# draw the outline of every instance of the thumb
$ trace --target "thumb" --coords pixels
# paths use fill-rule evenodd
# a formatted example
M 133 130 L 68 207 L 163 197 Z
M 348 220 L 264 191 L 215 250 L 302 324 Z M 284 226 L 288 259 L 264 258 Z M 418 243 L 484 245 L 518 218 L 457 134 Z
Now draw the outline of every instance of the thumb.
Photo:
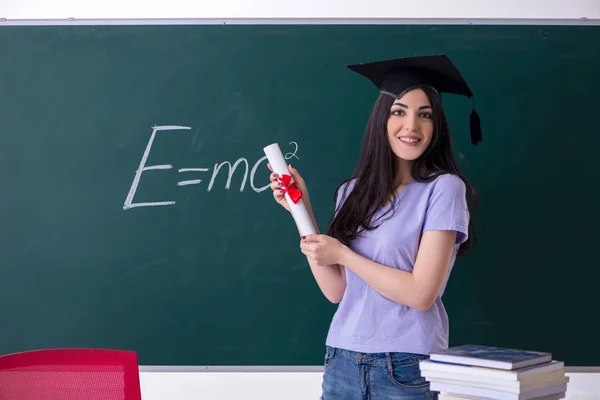
M 290 172 L 295 182 L 296 181 L 301 181 L 302 179 L 302 178 L 297 170 L 290 164 L 288 167 L 288 169 Z

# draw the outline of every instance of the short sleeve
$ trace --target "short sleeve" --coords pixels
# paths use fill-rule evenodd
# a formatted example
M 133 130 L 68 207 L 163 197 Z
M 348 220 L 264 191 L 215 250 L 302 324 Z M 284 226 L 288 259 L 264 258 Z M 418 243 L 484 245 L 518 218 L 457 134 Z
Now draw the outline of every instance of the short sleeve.
M 437 178 L 432 191 L 430 195 L 423 227 L 423 231 L 434 230 L 453 230 L 457 232 L 456 244 L 460 244 L 466 241 L 468 237 L 469 213 L 466 197 L 466 188 L 464 183 L 457 175 L 446 174 Z
M 339 211 L 348 197 L 354 186 L 355 178 L 342 184 L 341 184 L 337 192 L 335 212 L 334 215 L 337 216 L 338 211 Z

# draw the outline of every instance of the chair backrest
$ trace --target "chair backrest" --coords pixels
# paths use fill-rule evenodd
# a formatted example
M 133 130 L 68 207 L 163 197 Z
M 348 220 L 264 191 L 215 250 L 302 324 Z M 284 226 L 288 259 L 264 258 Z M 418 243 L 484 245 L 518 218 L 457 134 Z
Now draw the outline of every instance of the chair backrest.
M 141 400 L 141 395 L 137 354 L 131 351 L 121 350 L 89 349 L 49 349 L 24 352 L 0 356 L 0 400 Z

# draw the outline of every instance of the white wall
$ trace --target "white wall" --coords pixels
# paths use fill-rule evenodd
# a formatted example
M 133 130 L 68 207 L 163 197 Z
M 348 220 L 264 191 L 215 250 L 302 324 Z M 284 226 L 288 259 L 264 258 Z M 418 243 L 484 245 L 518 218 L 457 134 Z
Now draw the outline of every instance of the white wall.
M 141 372 L 141 383 L 143 400 L 230 400 L 284 400 L 318 400 L 321 393 L 321 387 L 322 373 L 315 372 L 277 373 L 267 372 L 263 373 L 205 372 L 179 372 L 175 373 L 163 372 Z M 600 374 L 582 373 L 568 373 L 570 381 L 567 387 L 567 400 L 600 400 Z
M 542 20 L 554 19 L 564 23 L 570 20 L 576 22 L 583 18 L 590 20 L 600 21 L 600 0 L 452 0 L 405 1 L 399 0 L 304 0 L 296 1 L 274 0 L 150 0 L 146 1 L 118 0 L 0 0 L 0 18 L 15 19 L 65 19 L 71 17 L 78 19 L 151 18 L 215 18 L 219 19 L 242 18 L 330 18 L 439 19 L 457 19 L 461 20 L 494 19 L 519 20 L 523 19 Z
M 166 1 L 88 0 L 0 0 L 0 25 L 30 23 L 45 24 L 68 23 L 85 23 L 85 19 L 100 20 L 126 19 L 128 23 L 135 23 L 142 19 L 164 19 L 173 24 L 173 19 L 195 20 L 199 23 L 211 23 L 203 19 L 227 20 L 236 19 L 261 19 L 257 23 L 271 23 L 290 18 L 299 21 L 321 23 L 351 22 L 356 23 L 388 22 L 409 23 L 523 23 L 600 24 L 600 0 L 473 0 L 431 0 L 427 1 L 375 0 L 358 1 L 340 0 L 309 0 L 295 1 L 273 0 L 230 0 L 198 1 L 170 0 Z M 144 400 L 232 399 L 291 400 L 318 399 L 320 394 L 321 372 L 161 372 L 152 367 L 150 371 L 141 366 L 141 383 Z M 567 399 L 600 399 L 600 373 L 571 373 Z M 111 21 L 118 24 L 124 21 Z

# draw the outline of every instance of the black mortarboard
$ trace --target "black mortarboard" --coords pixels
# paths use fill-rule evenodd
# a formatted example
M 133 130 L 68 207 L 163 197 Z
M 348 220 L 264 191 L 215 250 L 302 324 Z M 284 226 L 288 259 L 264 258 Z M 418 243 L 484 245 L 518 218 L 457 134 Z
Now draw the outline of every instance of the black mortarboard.
M 348 65 L 349 69 L 366 77 L 379 88 L 381 93 L 397 98 L 401 97 L 408 91 L 424 85 L 430 86 L 439 93 L 443 92 L 462 95 L 472 99 L 474 96 L 460 72 L 446 55 L 434 55 L 430 56 L 411 57 Z M 479 116 L 473 107 L 470 118 L 471 144 L 476 145 L 482 140 L 482 136 Z

